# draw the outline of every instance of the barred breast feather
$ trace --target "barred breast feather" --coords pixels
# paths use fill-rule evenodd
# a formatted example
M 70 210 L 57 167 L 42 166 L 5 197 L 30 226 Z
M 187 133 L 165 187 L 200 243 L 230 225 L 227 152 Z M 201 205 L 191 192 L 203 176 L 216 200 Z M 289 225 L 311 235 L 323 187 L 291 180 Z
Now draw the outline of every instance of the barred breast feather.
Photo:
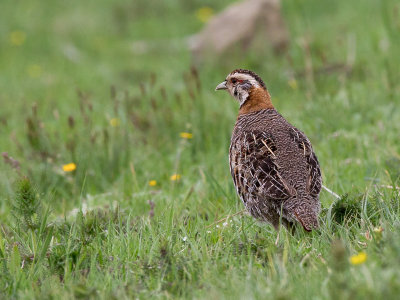
M 320 208 L 320 203 L 318 197 L 322 184 L 321 172 L 317 158 L 307 137 L 299 130 L 287 122 L 274 108 L 262 110 L 239 116 L 232 134 L 229 157 L 231 174 L 238 194 L 248 211 L 256 218 L 269 222 L 277 228 L 280 221 L 287 227 L 296 221 L 300 222 L 305 229 L 309 231 L 318 226 L 318 215 Z

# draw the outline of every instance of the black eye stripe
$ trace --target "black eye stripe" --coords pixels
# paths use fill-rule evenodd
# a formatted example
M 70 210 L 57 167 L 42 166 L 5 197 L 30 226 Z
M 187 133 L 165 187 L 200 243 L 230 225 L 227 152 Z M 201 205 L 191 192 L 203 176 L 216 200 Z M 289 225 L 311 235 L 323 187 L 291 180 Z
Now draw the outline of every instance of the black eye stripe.
M 237 83 L 238 81 L 242 84 L 250 84 L 250 81 L 248 80 L 239 80 L 235 78 L 232 78 L 231 81 L 233 84 Z
M 265 89 L 267 88 L 265 84 L 262 80 L 257 74 L 252 71 L 243 69 L 236 69 L 231 72 L 230 75 L 232 75 L 236 73 L 243 74 L 247 74 L 251 76 Z

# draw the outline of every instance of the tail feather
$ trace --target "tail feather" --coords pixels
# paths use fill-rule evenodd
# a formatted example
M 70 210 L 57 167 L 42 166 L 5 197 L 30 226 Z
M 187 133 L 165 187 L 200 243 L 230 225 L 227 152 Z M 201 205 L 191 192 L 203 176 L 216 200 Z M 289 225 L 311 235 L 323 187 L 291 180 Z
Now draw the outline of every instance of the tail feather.
M 296 199 L 291 200 L 294 202 L 289 202 L 289 207 L 287 207 L 287 211 L 292 215 L 295 220 L 299 222 L 306 231 L 311 231 L 319 227 L 318 216 L 320 208 L 320 203 L 318 199 L 308 198 L 310 197 L 306 197 L 299 201 Z
M 295 212 L 294 213 L 294 214 L 297 220 L 303 227 L 306 231 L 310 232 L 314 229 L 316 229 L 319 227 L 319 223 L 317 218 L 313 216 L 305 215 L 300 215 Z

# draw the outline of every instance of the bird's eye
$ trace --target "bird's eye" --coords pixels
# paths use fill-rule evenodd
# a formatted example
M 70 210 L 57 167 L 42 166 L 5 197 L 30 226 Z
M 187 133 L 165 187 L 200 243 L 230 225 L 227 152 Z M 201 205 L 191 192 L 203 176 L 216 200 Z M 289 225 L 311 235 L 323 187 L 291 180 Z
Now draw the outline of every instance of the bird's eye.
M 237 79 L 233 78 L 232 77 L 231 81 L 234 85 L 237 81 Z

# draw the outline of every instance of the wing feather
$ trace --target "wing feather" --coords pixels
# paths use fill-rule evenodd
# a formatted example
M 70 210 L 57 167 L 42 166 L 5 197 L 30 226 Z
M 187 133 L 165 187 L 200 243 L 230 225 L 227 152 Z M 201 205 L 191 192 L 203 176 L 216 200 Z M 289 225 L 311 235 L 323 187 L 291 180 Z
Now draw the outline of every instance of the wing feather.
M 313 150 L 312 146 L 305 134 L 293 126 L 291 135 L 293 139 L 297 142 L 299 148 L 302 149 L 307 162 L 308 167 L 307 190 L 311 195 L 316 196 L 319 194 L 322 186 L 322 179 L 319 162 L 316 155 Z
M 279 168 L 275 161 L 276 157 L 275 152 L 277 149 L 272 136 L 265 132 L 256 131 L 242 133 L 232 142 L 230 152 L 230 159 L 231 173 L 238 193 L 245 204 L 250 197 L 254 197 L 261 195 L 268 199 L 288 199 L 291 195 L 289 186 L 280 175 Z

